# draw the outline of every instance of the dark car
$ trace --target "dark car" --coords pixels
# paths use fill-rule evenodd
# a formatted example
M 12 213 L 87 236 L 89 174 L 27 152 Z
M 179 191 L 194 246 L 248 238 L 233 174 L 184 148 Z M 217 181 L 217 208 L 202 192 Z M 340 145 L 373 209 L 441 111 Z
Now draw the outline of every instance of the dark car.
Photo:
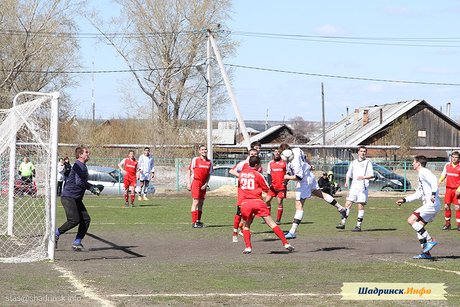
M 369 181 L 369 190 L 392 191 L 403 191 L 412 190 L 411 183 L 404 177 L 395 173 L 380 165 L 376 163 L 372 163 L 373 168 L 374 172 L 374 178 Z M 341 162 L 334 165 L 331 170 L 333 172 L 335 181 L 341 186 L 343 186 L 345 182 L 346 175 L 349 166 L 349 162 Z

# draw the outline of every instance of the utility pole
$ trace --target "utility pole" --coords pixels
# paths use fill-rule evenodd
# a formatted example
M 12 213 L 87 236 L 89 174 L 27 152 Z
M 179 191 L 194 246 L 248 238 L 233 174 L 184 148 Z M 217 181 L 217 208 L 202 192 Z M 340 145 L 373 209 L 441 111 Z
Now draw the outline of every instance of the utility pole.
M 323 145 L 326 145 L 326 141 L 325 120 L 325 110 L 324 91 L 324 86 L 322 82 L 321 83 L 321 87 L 322 105 L 322 127 L 323 141 Z M 326 162 L 326 150 L 327 149 L 323 148 L 323 153 L 324 165 Z
M 208 28 L 207 51 L 207 57 L 206 61 L 207 67 L 206 79 L 207 87 L 207 143 L 208 157 L 212 162 L 213 158 L 213 154 L 212 135 L 212 115 L 211 92 L 211 32 Z

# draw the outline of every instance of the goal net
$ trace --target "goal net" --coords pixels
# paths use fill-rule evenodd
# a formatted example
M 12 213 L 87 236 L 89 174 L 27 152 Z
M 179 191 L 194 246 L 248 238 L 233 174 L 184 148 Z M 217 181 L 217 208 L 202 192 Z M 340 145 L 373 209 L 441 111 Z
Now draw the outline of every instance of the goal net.
M 54 238 L 57 176 L 58 105 L 59 93 L 46 93 L 22 92 L 15 96 L 12 109 L 0 110 L 0 262 L 29 262 L 47 259 L 54 259 Z M 26 164 L 21 167 L 21 163 L 29 160 L 31 164 Z M 19 173 L 20 167 L 23 172 Z

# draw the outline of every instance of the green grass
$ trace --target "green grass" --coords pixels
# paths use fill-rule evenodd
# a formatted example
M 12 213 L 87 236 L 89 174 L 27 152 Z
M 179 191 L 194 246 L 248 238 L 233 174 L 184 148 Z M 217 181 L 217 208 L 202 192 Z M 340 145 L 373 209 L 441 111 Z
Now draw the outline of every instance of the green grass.
M 268 227 L 255 220 L 252 227 L 254 252 L 250 255 L 242 255 L 242 237 L 237 245 L 231 242 L 235 198 L 229 197 L 208 197 L 205 203 L 203 219 L 208 228 L 192 230 L 190 218 L 191 198 L 178 196 L 164 197 L 155 196 L 149 202 L 137 202 L 142 206 L 137 208 L 122 208 L 123 198 L 87 197 L 85 203 L 92 219 L 88 238 L 83 241 L 90 251 L 84 253 L 72 253 L 67 246 L 75 234 L 64 234 L 59 243 L 65 246 L 56 252 L 56 263 L 72 271 L 77 277 L 100 295 L 121 305 L 153 305 L 157 304 L 190 305 L 199 302 L 204 305 L 240 305 L 242 300 L 251 305 L 331 305 L 366 306 L 371 303 L 376 306 L 415 305 L 420 304 L 398 301 L 389 302 L 377 301 L 371 302 L 341 301 L 339 295 L 343 282 L 366 282 L 443 283 L 447 284 L 448 301 L 430 301 L 428 305 L 445 306 L 460 305 L 460 290 L 459 275 L 440 270 L 460 271 L 458 239 L 460 234 L 455 231 L 444 232 L 440 229 L 443 223 L 442 213 L 426 228 L 440 243 L 432 253 L 440 258 L 436 261 L 417 261 L 410 258 L 420 250 L 415 233 L 405 220 L 420 203 L 409 203 L 398 209 L 393 198 L 371 198 L 367 207 L 362 233 L 350 233 L 356 219 L 356 208 L 353 209 L 345 231 L 338 231 L 334 228 L 340 217 L 334 208 L 320 200 L 307 200 L 304 224 L 300 225 L 297 239 L 290 242 L 297 248 L 293 254 L 285 254 L 280 243 Z M 25 290 L 46 293 L 50 277 L 26 280 L 24 270 L 50 270 L 51 263 L 8 265 L 9 271 L 0 278 L 0 285 L 10 293 L 20 293 Z M 278 294 L 295 293 L 308 293 L 317 295 L 304 297 L 271 297 L 264 299 L 252 296 L 240 298 L 221 296 L 195 298 L 183 297 L 115 297 L 111 294 L 206 293 L 241 293 L 245 292 Z M 287 199 L 285 205 L 282 228 L 288 231 L 294 212 L 293 199 Z M 57 212 L 57 225 L 63 224 L 65 217 L 60 203 Z M 433 268 L 428 270 L 413 265 Z

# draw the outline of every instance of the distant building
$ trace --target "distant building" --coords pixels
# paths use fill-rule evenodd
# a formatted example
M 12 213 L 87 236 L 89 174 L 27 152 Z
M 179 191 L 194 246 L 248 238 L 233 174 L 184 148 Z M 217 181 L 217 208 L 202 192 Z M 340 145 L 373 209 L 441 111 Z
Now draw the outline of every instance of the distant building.
M 431 149 L 431 147 L 437 147 L 458 148 L 460 145 L 460 125 L 448 116 L 432 106 L 424 100 L 410 100 L 389 104 L 369 106 L 359 108 L 338 122 L 331 126 L 326 131 L 326 145 L 356 146 L 361 145 L 402 145 L 396 140 L 395 144 L 388 144 L 388 134 L 397 121 L 403 119 L 408 119 L 412 124 L 415 131 L 410 131 L 413 135 L 413 139 L 410 145 L 412 154 L 424 154 L 428 157 L 445 159 L 447 155 L 445 149 Z M 315 145 L 324 143 L 322 134 L 310 140 L 309 145 Z

